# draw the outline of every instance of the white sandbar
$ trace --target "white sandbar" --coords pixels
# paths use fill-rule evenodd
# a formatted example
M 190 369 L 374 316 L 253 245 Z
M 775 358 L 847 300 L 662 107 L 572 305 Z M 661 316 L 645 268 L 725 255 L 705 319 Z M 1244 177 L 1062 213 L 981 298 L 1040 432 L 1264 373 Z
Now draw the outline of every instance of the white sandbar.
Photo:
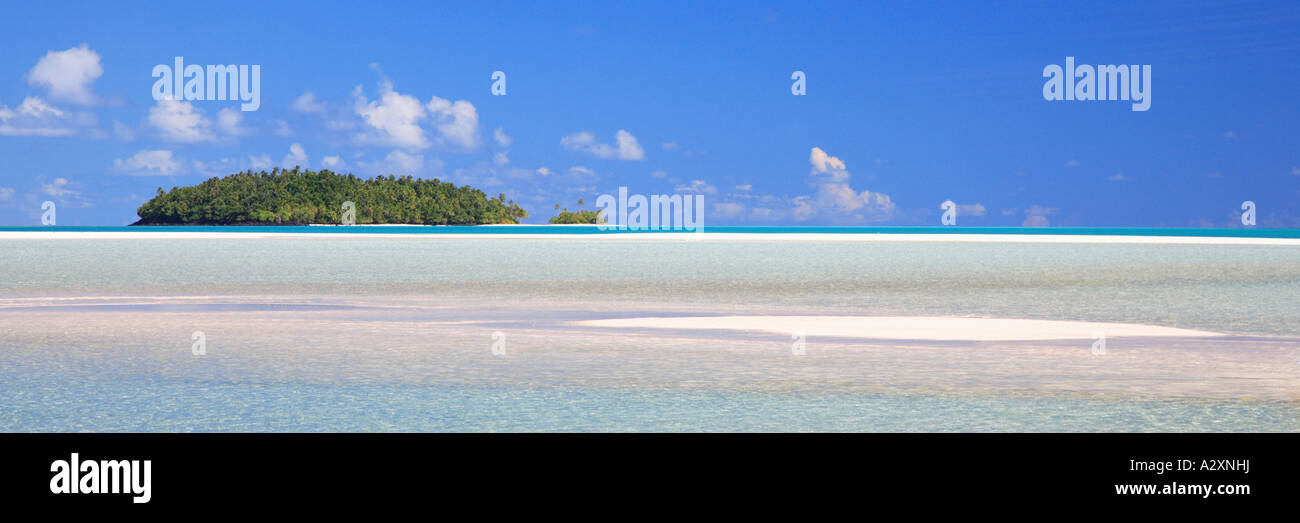
M 1011 341 L 1095 339 L 1099 333 L 1107 337 L 1216 337 L 1224 334 L 1214 332 L 1135 324 L 1021 319 L 905 316 L 710 316 L 706 317 L 648 317 L 579 321 L 572 324 L 586 327 L 753 331 L 814 336 L 900 340 L 969 341 Z
M 1153 236 L 1020 234 L 856 233 L 721 233 L 699 232 L 625 233 L 612 234 L 446 233 L 399 234 L 342 232 L 338 233 L 272 232 L 129 231 L 0 231 L 0 240 L 148 240 L 169 239 L 236 240 L 284 238 L 334 240 L 345 238 L 402 240 L 477 239 L 588 240 L 615 241 L 785 241 L 866 242 L 1043 243 L 1103 244 L 1188 244 L 1211 245 L 1271 245 L 1300 246 L 1300 238 L 1222 237 L 1200 236 Z

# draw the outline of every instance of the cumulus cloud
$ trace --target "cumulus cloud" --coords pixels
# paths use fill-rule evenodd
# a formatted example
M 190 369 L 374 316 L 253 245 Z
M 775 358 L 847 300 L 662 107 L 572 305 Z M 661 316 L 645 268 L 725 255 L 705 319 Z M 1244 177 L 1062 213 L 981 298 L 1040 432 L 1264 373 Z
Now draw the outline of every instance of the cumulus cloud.
M 810 162 L 813 166 L 815 172 L 819 173 L 838 172 L 844 172 L 847 176 L 846 166 L 840 159 L 829 155 L 818 147 L 813 147 L 810 156 Z
M 166 141 L 180 143 L 194 143 L 211 141 L 215 140 L 211 122 L 204 117 L 202 111 L 188 102 L 164 99 L 157 101 L 156 105 L 150 109 L 148 120 L 149 124 L 159 131 L 161 137 Z
M 493 155 L 493 163 L 498 166 L 503 166 L 509 164 L 510 162 L 508 155 L 508 151 L 501 151 L 503 152 L 498 152 Z
M 228 135 L 235 136 L 243 136 L 250 132 L 242 126 L 243 118 L 243 112 L 232 108 L 223 108 L 218 112 L 217 119 L 217 126 L 220 131 Z
M 849 185 L 851 176 L 844 162 L 838 158 L 830 155 L 818 147 L 812 147 L 809 159 L 812 168 L 810 174 L 810 184 L 817 190 L 814 195 L 799 196 L 793 199 L 793 215 L 796 220 L 806 220 L 816 218 L 822 218 L 834 221 L 857 221 L 876 222 L 890 219 L 894 214 L 896 206 L 888 195 L 867 190 L 858 191 Z
M 56 178 L 49 184 L 41 184 L 41 193 L 54 197 L 78 197 L 79 193 L 73 190 L 68 187 L 69 183 L 67 178 Z
M 359 85 L 353 92 L 353 111 L 361 119 L 362 131 L 353 137 L 358 144 L 401 148 L 409 151 L 430 148 L 434 143 L 421 123 L 426 119 L 430 121 L 437 135 L 437 143 L 470 151 L 479 145 L 479 125 L 477 111 L 473 104 L 465 100 L 453 101 L 434 96 L 427 104 L 422 104 L 414 96 L 396 92 L 391 82 L 384 80 L 379 85 L 379 99 L 373 100 L 367 99 Z M 314 110 L 319 106 L 305 103 L 303 109 Z M 334 125 L 339 128 L 347 127 Z
M 285 157 L 281 163 L 282 167 L 291 169 L 296 166 L 305 168 L 309 166 L 308 158 L 303 147 L 298 143 L 293 143 L 290 147 L 290 152 Z
M 169 150 L 143 150 L 126 159 L 114 159 L 111 171 L 131 175 L 158 175 L 162 176 L 179 174 L 182 170 L 182 163 L 174 157 L 173 152 Z
M 572 166 L 568 171 L 569 175 L 575 178 L 592 178 L 596 177 L 595 171 L 589 168 L 582 166 Z
M 380 96 L 378 100 L 368 100 L 359 86 L 353 91 L 354 109 L 357 115 L 361 117 L 367 127 L 363 132 L 354 136 L 359 144 L 391 146 L 412 149 L 423 149 L 431 145 L 419 123 L 426 115 L 424 107 L 414 96 L 401 94 L 393 90 L 391 82 L 384 81 L 380 85 Z
M 684 193 L 682 192 L 705 194 L 713 195 L 717 193 L 717 188 L 709 184 L 702 180 L 693 180 L 688 184 L 679 184 L 674 189 L 675 192 Z
M 616 134 L 614 145 L 597 142 L 593 133 L 586 130 L 563 137 L 561 141 L 562 146 L 568 150 L 583 152 L 598 158 L 609 159 L 632 160 L 637 161 L 646 159 L 644 151 L 635 137 L 629 132 L 625 130 L 619 130 Z
M 48 96 L 53 100 L 83 105 L 94 105 L 98 99 L 92 91 L 93 83 L 104 73 L 98 53 L 88 48 L 85 43 L 78 47 L 74 47 L 63 51 L 48 51 L 27 74 L 27 80 L 30 85 L 47 89 Z
M 1022 226 L 1027 227 L 1047 227 L 1051 225 L 1049 221 L 1044 215 L 1030 215 L 1022 222 Z
M 79 127 L 94 124 L 94 117 L 88 114 L 68 112 L 51 106 L 39 97 L 26 97 L 20 106 L 14 110 L 0 103 L 0 135 L 17 136 L 58 137 L 76 134 Z
M 962 216 L 984 216 L 988 213 L 986 209 L 982 204 L 976 203 L 974 204 L 957 204 L 956 207 L 957 215 Z
M 474 149 L 478 144 L 478 117 L 475 107 L 469 102 L 465 100 L 460 100 L 453 102 L 434 96 L 427 105 L 431 119 L 442 140 L 464 149 Z
M 317 101 L 315 94 L 309 91 L 300 95 L 291 105 L 291 109 L 298 112 L 310 114 L 313 113 L 323 113 L 327 110 L 327 106 L 322 102 Z
M 284 137 L 291 137 L 295 134 L 291 126 L 286 121 L 277 119 L 270 122 L 273 128 L 273 135 Z
M 513 138 L 507 135 L 504 131 L 502 127 L 497 127 L 493 133 L 493 138 L 499 147 L 509 147 L 513 142 Z
M 544 166 L 537 169 L 536 168 L 536 172 L 544 176 L 548 176 L 551 174 L 551 170 L 547 167 Z
M 723 202 L 713 204 L 713 216 L 721 218 L 732 218 L 740 215 L 744 210 L 744 205 L 739 203 L 731 202 Z
M 267 170 L 274 166 L 270 157 L 266 155 L 254 156 L 250 154 L 249 159 L 250 166 L 254 170 Z
M 1025 210 L 1026 218 L 1021 225 L 1025 227 L 1045 227 L 1050 226 L 1050 222 L 1046 216 L 1059 212 L 1054 208 L 1044 208 L 1036 204 Z
M 383 175 L 392 174 L 397 176 L 416 175 L 422 172 L 426 165 L 424 154 L 406 152 L 402 150 L 393 150 L 382 159 L 374 161 L 359 161 L 361 172 L 367 175 Z

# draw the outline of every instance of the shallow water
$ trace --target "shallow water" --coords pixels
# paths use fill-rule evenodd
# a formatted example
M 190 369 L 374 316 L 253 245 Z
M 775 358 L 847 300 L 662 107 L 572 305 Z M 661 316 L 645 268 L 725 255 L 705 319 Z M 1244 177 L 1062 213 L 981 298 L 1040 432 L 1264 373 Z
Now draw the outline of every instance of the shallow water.
M 1300 248 L 1267 246 L 689 241 L 315 238 L 207 241 L 181 240 L 0 241 L 0 430 L 10 431 L 763 430 L 936 431 L 1297 431 L 1300 420 Z M 1091 354 L 1092 340 L 1049 342 L 904 342 L 863 339 L 807 339 L 808 355 L 792 356 L 790 337 L 753 332 L 616 330 L 576 327 L 570 321 L 595 318 L 723 314 L 948 315 L 1137 323 L 1217 331 L 1231 336 L 1211 339 L 1109 339 L 1106 355 Z M 206 355 L 192 355 L 193 332 L 204 332 Z M 503 356 L 491 351 L 497 332 L 506 342 Z

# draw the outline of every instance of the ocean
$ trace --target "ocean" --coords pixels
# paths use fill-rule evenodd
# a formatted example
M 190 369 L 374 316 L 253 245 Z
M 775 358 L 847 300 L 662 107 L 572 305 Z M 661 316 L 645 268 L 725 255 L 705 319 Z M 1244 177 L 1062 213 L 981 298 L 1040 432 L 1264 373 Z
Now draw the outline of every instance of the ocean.
M 58 231 L 305 232 L 308 238 L 154 239 L 0 239 L 0 431 L 952 431 L 1298 431 L 1300 421 L 1300 247 L 1277 245 L 813 241 L 724 240 L 552 239 L 517 234 L 619 234 L 580 227 L 198 227 L 108 228 L 59 227 Z M 596 328 L 573 323 L 588 319 L 719 315 L 906 316 L 1013 318 L 1142 324 L 1222 332 L 1215 338 L 1109 338 L 1101 355 L 1091 339 L 1035 341 L 938 341 L 807 336 L 805 354 L 793 354 L 791 334 L 749 331 Z M 1188 229 L 708 228 L 709 232 L 988 234 L 1189 235 Z M 1221 236 L 1297 238 L 1297 230 L 1235 229 L 1212 232 Z M 455 235 L 511 233 L 498 239 Z M 349 237 L 354 230 L 383 236 Z

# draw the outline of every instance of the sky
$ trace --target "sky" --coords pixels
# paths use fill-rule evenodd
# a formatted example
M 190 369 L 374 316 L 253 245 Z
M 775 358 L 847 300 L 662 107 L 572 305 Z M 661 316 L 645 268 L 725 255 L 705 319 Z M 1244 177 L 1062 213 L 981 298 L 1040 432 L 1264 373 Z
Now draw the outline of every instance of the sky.
M 57 204 L 57 225 L 125 225 L 155 192 L 249 169 L 298 166 L 370 176 L 392 174 L 444 180 L 506 195 L 530 211 L 529 223 L 546 223 L 555 207 L 591 209 L 600 194 L 703 194 L 707 225 L 940 225 L 945 200 L 956 203 L 956 226 L 1241 227 L 1242 202 L 1254 201 L 1258 227 L 1300 227 L 1300 4 L 1293 2 L 540 2 L 222 2 L 201 3 L 24 2 L 7 5 L 9 21 L 0 42 L 0 225 L 40 225 L 43 201 Z M 1150 66 L 1149 109 L 1135 112 L 1132 100 L 1046 100 L 1044 70 L 1069 58 L 1076 64 Z M 188 65 L 257 65 L 260 71 L 257 110 L 241 110 L 242 100 L 155 99 L 155 66 L 172 66 L 177 56 Z

